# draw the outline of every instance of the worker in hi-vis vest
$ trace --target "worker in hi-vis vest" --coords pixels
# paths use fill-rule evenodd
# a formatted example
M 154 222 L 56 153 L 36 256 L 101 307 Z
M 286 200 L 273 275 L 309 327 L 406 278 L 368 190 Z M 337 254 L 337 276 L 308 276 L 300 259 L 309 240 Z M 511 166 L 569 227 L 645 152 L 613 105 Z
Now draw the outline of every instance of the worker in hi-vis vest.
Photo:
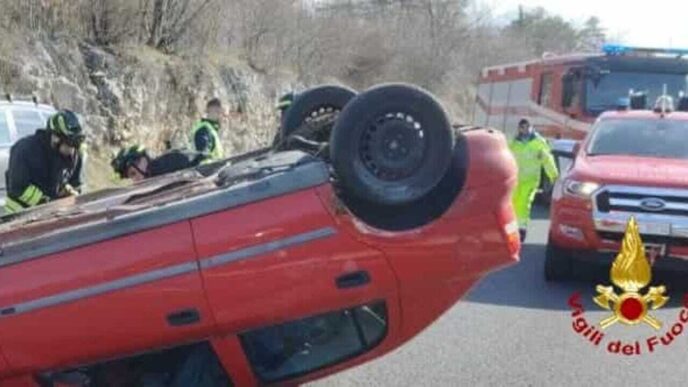
M 521 240 L 525 240 L 533 201 L 539 187 L 543 168 L 548 179 L 553 183 L 558 178 L 558 170 L 547 140 L 534 131 L 533 127 L 528 119 L 523 118 L 519 121 L 517 135 L 510 141 L 509 146 L 518 166 L 518 183 L 513 195 L 513 205 L 517 216 Z
M 220 160 L 224 158 L 224 153 L 219 134 L 220 126 L 220 121 L 224 115 L 222 105 L 219 99 L 214 98 L 207 102 L 206 111 L 206 116 L 194 124 L 191 136 L 195 151 L 205 155 L 204 163 L 212 162 Z

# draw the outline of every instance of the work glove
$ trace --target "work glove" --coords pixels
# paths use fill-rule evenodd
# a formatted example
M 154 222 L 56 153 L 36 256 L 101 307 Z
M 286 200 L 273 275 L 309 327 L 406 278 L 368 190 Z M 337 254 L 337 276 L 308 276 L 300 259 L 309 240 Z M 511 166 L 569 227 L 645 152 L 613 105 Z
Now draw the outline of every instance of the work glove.
M 69 184 L 66 184 L 62 189 L 59 194 L 59 197 L 62 198 L 72 196 L 77 196 L 80 194 L 79 191 L 74 188 Z

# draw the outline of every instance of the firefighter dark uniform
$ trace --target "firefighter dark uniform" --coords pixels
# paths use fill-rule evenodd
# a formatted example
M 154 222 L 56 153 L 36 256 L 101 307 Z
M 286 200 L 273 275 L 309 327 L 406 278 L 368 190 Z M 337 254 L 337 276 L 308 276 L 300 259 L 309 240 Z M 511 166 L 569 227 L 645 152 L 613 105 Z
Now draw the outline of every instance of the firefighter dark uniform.
M 197 166 L 204 160 L 204 155 L 199 153 L 190 152 L 186 152 L 179 150 L 171 150 L 151 160 L 149 167 L 149 176 L 158 176 Z
M 211 162 L 223 159 L 224 153 L 218 132 L 220 128 L 219 122 L 204 118 L 195 124 L 192 130 L 193 143 L 197 152 L 205 154 L 206 158 L 203 162 Z
M 138 145 L 121 149 L 113 159 L 111 165 L 116 173 L 122 178 L 128 178 L 127 173 L 130 167 L 137 169 L 139 173 L 145 177 L 154 177 L 197 166 L 204 160 L 204 154 L 192 152 L 187 152 L 180 150 L 172 150 L 152 159 L 144 147 Z M 146 170 L 139 170 L 137 163 L 142 158 L 146 158 L 148 162 Z
M 288 92 L 280 97 L 277 103 L 276 108 L 279 112 L 280 116 L 280 127 L 278 127 L 277 132 L 273 140 L 272 147 L 278 147 L 282 142 L 282 137 L 281 128 L 286 117 L 286 113 L 293 104 L 293 103 L 297 95 L 293 92 Z
M 284 117 L 284 113 L 290 108 L 293 103 L 296 96 L 294 92 L 288 92 L 280 97 L 277 104 L 277 108 L 280 112 L 281 113 L 281 117 Z
M 81 127 L 75 114 L 69 111 L 61 111 L 52 116 L 48 121 L 47 129 L 39 129 L 32 135 L 24 138 L 15 143 L 10 150 L 9 164 L 5 175 L 7 191 L 5 210 L 8 214 L 16 213 L 25 209 L 67 196 L 78 194 L 82 185 L 81 176 L 83 157 L 83 142 L 84 138 Z M 76 149 L 72 157 L 67 157 L 61 154 L 58 149 L 61 143 L 65 143 Z M 60 139 L 56 145 L 52 140 L 53 135 Z

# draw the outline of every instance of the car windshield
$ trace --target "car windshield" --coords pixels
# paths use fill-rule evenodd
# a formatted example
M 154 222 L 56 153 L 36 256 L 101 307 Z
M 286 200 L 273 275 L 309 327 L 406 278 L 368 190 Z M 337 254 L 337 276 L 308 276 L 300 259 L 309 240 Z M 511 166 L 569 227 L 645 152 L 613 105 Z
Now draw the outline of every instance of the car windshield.
M 6 115 L 3 111 L 0 111 L 0 144 L 6 144 L 10 143 L 11 140 L 9 131 L 9 127 L 7 122 Z
M 603 155 L 627 155 L 645 157 L 688 159 L 688 142 L 684 141 L 688 133 L 688 121 L 661 119 L 609 119 L 598 122 L 588 148 L 588 156 Z
M 592 114 L 597 115 L 607 110 L 614 109 L 619 98 L 628 96 L 630 90 L 638 91 L 647 93 L 648 101 L 654 101 L 662 94 L 664 85 L 667 85 L 667 93 L 673 96 L 677 96 L 680 91 L 686 91 L 687 81 L 687 74 L 656 73 L 646 72 L 613 72 L 602 76 L 597 84 L 589 78 L 586 83 L 586 108 Z
M 12 112 L 17 132 L 18 139 L 33 134 L 38 129 L 46 125 L 44 117 L 38 109 L 13 109 Z

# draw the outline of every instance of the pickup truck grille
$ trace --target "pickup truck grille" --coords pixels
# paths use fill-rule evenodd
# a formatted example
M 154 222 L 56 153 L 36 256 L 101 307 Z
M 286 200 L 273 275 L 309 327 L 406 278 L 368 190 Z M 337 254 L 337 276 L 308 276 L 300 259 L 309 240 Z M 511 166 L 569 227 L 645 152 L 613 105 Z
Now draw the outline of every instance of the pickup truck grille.
M 665 190 L 654 190 L 649 188 L 644 192 L 643 188 L 640 187 L 627 190 L 612 189 L 605 189 L 596 196 L 596 202 L 597 210 L 602 213 L 617 212 L 639 213 L 665 215 L 682 216 L 688 217 L 688 190 L 684 193 L 677 190 L 673 191 Z
M 679 238 L 667 236 L 647 235 L 643 235 L 642 238 L 644 244 L 661 244 L 670 245 L 676 247 L 688 247 L 688 239 L 683 238 Z M 597 234 L 600 239 L 607 241 L 611 241 L 621 243 L 625 234 L 620 232 L 597 231 Z
M 688 189 L 660 188 L 614 185 L 607 185 L 593 195 L 593 219 L 598 237 L 603 240 L 614 241 L 620 241 L 626 229 L 628 220 L 632 216 L 638 221 L 639 229 L 645 243 L 665 244 L 680 247 L 688 246 Z

